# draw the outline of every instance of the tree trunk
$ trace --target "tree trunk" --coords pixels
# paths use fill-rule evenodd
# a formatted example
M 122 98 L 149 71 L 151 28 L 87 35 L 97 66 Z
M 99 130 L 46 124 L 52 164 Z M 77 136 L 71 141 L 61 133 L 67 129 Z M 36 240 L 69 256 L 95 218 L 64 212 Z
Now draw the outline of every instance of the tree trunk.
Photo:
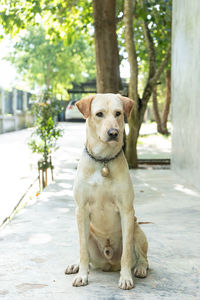
M 160 133 L 162 133 L 162 123 L 158 107 L 157 94 L 157 86 L 155 85 L 153 89 L 153 108 L 155 120 L 157 124 L 157 131 Z
M 127 135 L 126 144 L 126 157 L 128 164 L 130 168 L 137 168 L 138 164 L 137 147 L 137 141 L 139 133 L 138 122 L 138 121 L 135 115 L 135 118 L 130 118 L 129 121 L 129 134 Z
M 171 70 L 167 70 L 166 73 L 166 99 L 164 108 L 162 118 L 162 128 L 165 134 L 168 134 L 167 124 L 170 107 L 171 99 Z
M 138 95 L 138 70 L 137 57 L 134 39 L 133 22 L 133 0 L 126 0 L 124 3 L 124 13 L 125 35 L 125 39 L 126 47 L 128 55 L 128 59 L 130 66 L 130 74 L 129 93 L 129 97 L 135 101 L 135 104 L 133 109 L 128 120 L 129 128 L 129 133 L 127 137 L 126 148 L 126 157 L 130 168 L 137 168 L 137 140 L 139 132 L 138 123 L 139 102 Z M 135 5 L 135 0 L 134 3 Z
M 153 108 L 155 120 L 157 124 L 157 131 L 162 134 L 165 135 L 169 134 L 168 133 L 167 124 L 170 106 L 171 98 L 171 74 L 170 70 L 167 70 L 166 73 L 166 98 L 164 107 L 161 119 L 158 107 L 157 97 L 156 86 L 154 87 L 153 92 Z
M 117 38 L 116 31 L 116 18 L 115 14 L 116 4 L 116 0 L 93 0 L 93 13 L 94 17 L 95 39 L 96 62 L 97 74 L 97 93 L 107 93 L 109 92 L 116 93 L 119 91 L 120 78 L 119 65 L 119 59 Z

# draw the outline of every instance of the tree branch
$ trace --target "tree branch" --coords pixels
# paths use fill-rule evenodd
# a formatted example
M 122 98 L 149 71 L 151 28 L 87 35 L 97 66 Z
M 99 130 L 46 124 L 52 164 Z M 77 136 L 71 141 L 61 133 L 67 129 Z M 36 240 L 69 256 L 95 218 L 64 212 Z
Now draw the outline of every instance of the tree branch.
M 149 85 L 153 85 L 156 84 L 156 83 L 163 71 L 166 66 L 171 55 L 171 45 L 168 49 L 166 54 L 164 58 L 156 72 L 152 79 L 151 79 L 149 83 L 151 84 Z
M 153 88 L 153 87 L 156 83 L 160 76 L 167 64 L 171 54 L 171 46 L 170 46 L 164 58 L 159 67 L 152 78 L 148 80 L 145 88 L 143 94 L 142 98 L 143 104 L 148 101 L 151 95 Z
M 156 65 L 155 60 L 156 62 L 155 56 L 155 52 L 153 40 L 149 30 L 147 21 L 143 21 L 143 25 L 145 40 L 147 45 L 147 49 L 149 62 L 149 73 L 148 80 L 149 80 L 155 75 L 156 69 Z
M 140 125 L 142 124 L 143 120 L 144 113 L 146 109 L 146 107 L 153 90 L 153 88 L 160 76 L 167 64 L 171 54 L 171 46 L 170 46 L 164 58 L 159 67 L 152 78 L 148 80 L 143 93 L 142 100 L 142 106 L 140 111 L 140 115 L 139 119 Z

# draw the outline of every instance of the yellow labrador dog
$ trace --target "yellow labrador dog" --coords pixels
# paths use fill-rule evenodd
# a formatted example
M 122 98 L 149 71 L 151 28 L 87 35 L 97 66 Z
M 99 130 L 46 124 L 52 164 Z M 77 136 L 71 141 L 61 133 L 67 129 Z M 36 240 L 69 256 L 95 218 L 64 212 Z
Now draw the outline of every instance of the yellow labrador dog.
M 138 277 L 146 277 L 148 268 L 147 253 L 148 244 L 145 236 L 143 232 L 140 228 L 134 215 L 134 209 L 133 205 L 134 195 L 133 188 L 126 160 L 122 149 L 123 143 L 124 121 L 124 112 L 128 117 L 133 105 L 133 100 L 118 94 L 98 94 L 94 96 L 89 96 L 80 100 L 76 105 L 86 119 L 86 145 L 79 163 L 76 177 L 74 185 L 74 197 L 77 205 L 76 214 L 78 226 L 80 247 L 80 265 L 68 265 L 65 274 L 71 274 L 78 273 L 73 282 L 73 286 L 83 286 L 88 284 L 89 263 L 98 268 L 100 268 L 104 271 L 116 271 L 121 270 L 120 274 L 119 285 L 120 289 L 130 289 L 134 287 L 132 275 L 132 268 L 134 271 L 134 275 Z

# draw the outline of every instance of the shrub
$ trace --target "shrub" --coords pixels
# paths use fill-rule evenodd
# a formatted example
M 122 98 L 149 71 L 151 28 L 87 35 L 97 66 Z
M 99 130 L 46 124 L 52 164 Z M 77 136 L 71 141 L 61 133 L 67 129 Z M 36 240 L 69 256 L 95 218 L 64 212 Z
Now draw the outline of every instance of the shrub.
M 45 91 L 41 96 L 34 99 L 31 110 L 33 115 L 35 116 L 35 128 L 32 134 L 29 142 L 29 146 L 33 153 L 37 153 L 42 155 L 42 159 L 38 163 L 38 169 L 44 172 L 49 168 L 53 169 L 52 161 L 51 160 L 51 153 L 57 149 L 56 145 L 58 138 L 62 136 L 62 129 L 58 128 L 57 117 L 61 110 L 61 106 L 59 102 L 52 95 L 50 91 Z M 43 183 L 43 187 L 47 185 Z M 47 177 L 46 180 L 47 183 Z

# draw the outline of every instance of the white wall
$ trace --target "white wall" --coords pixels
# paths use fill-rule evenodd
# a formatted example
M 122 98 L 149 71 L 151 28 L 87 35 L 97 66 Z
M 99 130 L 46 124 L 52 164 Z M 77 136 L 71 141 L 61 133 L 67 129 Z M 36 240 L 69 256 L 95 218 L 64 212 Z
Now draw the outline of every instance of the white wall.
M 4 90 L 0 88 L 0 134 L 3 133 L 22 129 L 24 128 L 33 126 L 34 122 L 34 117 L 30 112 L 28 109 L 27 104 L 28 94 L 27 92 L 23 92 L 23 110 L 17 110 L 17 100 L 16 98 L 17 94 L 17 90 L 13 88 L 12 94 L 13 92 L 13 100 L 11 104 L 12 106 L 12 114 L 6 114 L 5 109 L 7 99 L 5 97 L 5 92 Z
M 179 173 L 191 183 L 200 188 L 200 0 L 173 0 L 173 13 L 172 36 L 172 114 L 173 124 L 172 147 L 172 168 Z

